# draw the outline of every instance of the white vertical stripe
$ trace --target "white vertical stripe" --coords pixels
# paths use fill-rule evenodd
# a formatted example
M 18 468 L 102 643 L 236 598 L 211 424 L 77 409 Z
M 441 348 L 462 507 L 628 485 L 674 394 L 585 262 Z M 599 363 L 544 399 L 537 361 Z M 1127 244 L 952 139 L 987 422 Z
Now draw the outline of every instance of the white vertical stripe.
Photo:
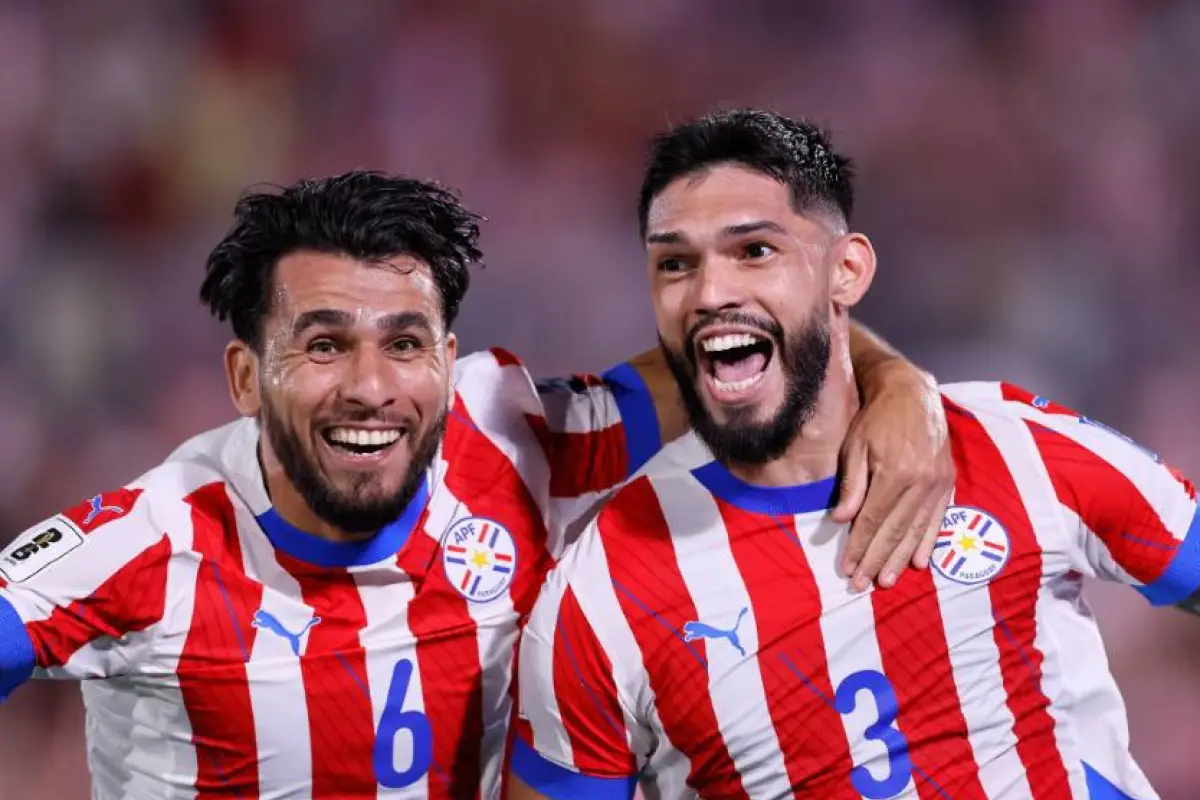
M 828 662 L 830 683 L 835 695 L 846 679 L 859 672 L 885 673 L 877 637 L 871 593 L 857 593 L 838 567 L 847 528 L 831 521 L 824 512 L 795 516 L 795 526 L 800 535 L 810 568 L 820 593 L 822 608 L 820 626 Z M 878 697 L 864 688 L 855 694 L 853 710 L 840 715 L 849 746 L 852 765 L 865 767 L 877 781 L 890 777 L 889 752 L 882 740 L 866 738 L 865 732 L 881 719 Z M 900 792 L 907 793 L 915 791 L 912 778 Z
M 673 540 L 677 563 L 698 615 L 696 622 L 724 631 L 734 630 L 745 654 L 741 654 L 729 639 L 705 639 L 709 691 L 720 733 L 742 779 L 743 786 L 752 797 L 782 796 L 791 792 L 785 760 L 771 719 L 758 659 L 757 629 L 750 597 L 730 549 L 729 537 L 715 500 L 689 476 L 669 476 L 652 480 Z M 738 619 L 744 608 L 747 615 Z
M 257 629 L 246 669 L 258 751 L 260 792 L 265 796 L 300 796 L 312 782 L 312 750 L 307 698 L 299 656 L 295 655 L 286 639 L 266 629 Z M 300 631 L 314 615 L 314 609 L 303 603 L 299 583 L 279 565 L 272 547 L 248 512 L 238 508 L 238 528 L 249 533 L 241 538 L 246 575 L 264 586 L 261 608 L 270 612 L 290 631 Z M 308 637 L 306 633 L 300 644 L 307 646 Z
M 564 766 L 572 767 L 575 763 L 572 746 L 561 716 L 554 684 L 553 655 L 558 616 L 563 598 L 568 587 L 567 576 L 569 565 L 565 564 L 550 574 L 525 628 L 519 654 L 519 692 L 521 700 L 521 714 L 531 725 L 534 749 L 548 758 Z
M 404 711 L 424 711 L 420 674 L 414 638 L 408 624 L 407 613 L 415 588 L 403 570 L 393 562 L 351 569 L 364 608 L 366 625 L 359 635 L 359 642 L 365 652 L 365 663 L 374 730 L 378 731 L 397 664 L 404 659 L 412 663 L 411 675 L 403 703 Z M 392 762 L 397 770 L 402 771 L 413 761 L 412 739 L 408 736 L 396 736 Z M 399 796 L 403 794 L 428 795 L 430 780 L 437 780 L 437 775 L 428 773 L 419 780 L 401 790 L 379 789 L 378 797 Z M 430 773 L 436 773 L 438 768 L 431 766 Z

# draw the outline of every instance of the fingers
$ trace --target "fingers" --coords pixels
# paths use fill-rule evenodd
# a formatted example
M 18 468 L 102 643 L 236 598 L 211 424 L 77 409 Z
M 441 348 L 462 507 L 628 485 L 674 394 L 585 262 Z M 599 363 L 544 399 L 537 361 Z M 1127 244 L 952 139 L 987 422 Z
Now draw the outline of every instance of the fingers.
M 916 569 L 925 569 L 928 565 L 935 545 L 939 536 L 947 507 L 952 495 L 952 489 L 943 493 L 933 505 L 932 510 L 928 515 L 928 521 L 924 537 L 914 553 L 912 563 Z
M 842 451 L 842 461 L 840 469 L 840 482 L 838 503 L 831 513 L 834 521 L 843 524 L 851 522 L 860 511 L 867 493 L 869 478 L 869 469 L 866 448 L 862 446 L 848 446 Z
M 921 496 L 911 491 L 904 492 L 897 500 L 876 506 L 871 492 L 877 490 L 874 485 L 869 491 L 864 508 L 851 530 L 851 539 L 856 535 L 855 529 L 865 522 L 873 524 L 872 531 L 858 533 L 868 540 L 868 545 L 852 577 L 852 582 L 857 591 L 864 591 L 878 577 L 881 587 L 890 588 L 898 580 L 900 572 L 907 564 L 925 531 L 924 519 L 918 526 L 916 521 L 921 502 Z
M 864 458 L 860 467 L 855 466 L 854 473 L 844 473 L 842 494 L 846 499 L 839 499 L 839 505 L 833 515 L 833 519 L 841 524 L 853 522 L 847 544 L 843 553 L 842 566 L 843 573 L 848 576 L 854 575 L 876 532 L 884 520 L 887 507 L 881 499 L 869 507 L 864 504 L 868 489 L 868 469 Z M 878 487 L 871 490 L 879 494 Z

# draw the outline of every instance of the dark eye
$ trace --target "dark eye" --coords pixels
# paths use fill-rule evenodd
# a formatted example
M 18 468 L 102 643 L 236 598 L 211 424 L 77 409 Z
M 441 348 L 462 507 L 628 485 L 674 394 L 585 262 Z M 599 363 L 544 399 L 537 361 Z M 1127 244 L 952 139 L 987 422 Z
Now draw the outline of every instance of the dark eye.
M 422 343 L 410 337 L 403 337 L 392 341 L 390 348 L 392 351 L 405 354 L 409 354 L 422 348 Z
M 306 349 L 308 353 L 317 355 L 328 356 L 337 354 L 340 349 L 337 343 L 332 339 L 325 337 L 313 339 L 309 344 Z
M 746 245 L 744 249 L 744 256 L 750 260 L 757 260 L 765 258 L 776 252 L 775 248 L 764 242 L 753 242 Z
M 682 271 L 686 267 L 685 263 L 682 259 L 675 257 L 665 257 L 658 260 L 656 267 L 659 272 L 672 273 Z

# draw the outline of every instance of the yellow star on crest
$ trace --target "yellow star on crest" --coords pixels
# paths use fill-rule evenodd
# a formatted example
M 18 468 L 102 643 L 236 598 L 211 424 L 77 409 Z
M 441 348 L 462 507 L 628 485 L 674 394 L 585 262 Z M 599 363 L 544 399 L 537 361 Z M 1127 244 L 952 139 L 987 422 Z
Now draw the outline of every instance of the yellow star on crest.
M 488 555 L 485 551 L 475 551 L 472 556 L 472 563 L 478 568 L 482 568 L 488 566 L 490 562 Z
M 962 535 L 959 541 L 959 545 L 963 551 L 968 551 L 977 549 L 976 540 L 974 537 L 966 535 Z

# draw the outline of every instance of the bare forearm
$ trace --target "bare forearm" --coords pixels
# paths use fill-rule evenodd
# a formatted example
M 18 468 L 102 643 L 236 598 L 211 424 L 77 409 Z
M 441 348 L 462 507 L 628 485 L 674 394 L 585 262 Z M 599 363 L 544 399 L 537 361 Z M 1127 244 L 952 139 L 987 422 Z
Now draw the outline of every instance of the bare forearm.
M 909 372 L 914 376 L 932 384 L 934 379 L 917 367 L 877 334 L 861 323 L 852 320 L 850 330 L 850 351 L 851 359 L 860 391 L 868 399 L 881 385 L 885 374 L 891 368 L 898 368 Z

